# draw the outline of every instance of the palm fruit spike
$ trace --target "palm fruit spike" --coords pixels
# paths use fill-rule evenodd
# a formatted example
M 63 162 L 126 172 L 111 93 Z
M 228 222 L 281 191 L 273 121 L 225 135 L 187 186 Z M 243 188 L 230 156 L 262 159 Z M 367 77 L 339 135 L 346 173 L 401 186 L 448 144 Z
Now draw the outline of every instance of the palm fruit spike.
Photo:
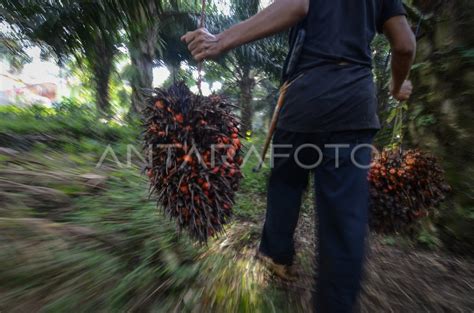
M 375 159 L 369 173 L 371 202 L 370 217 L 371 228 L 377 232 L 387 234 L 405 232 L 416 225 L 417 221 L 423 217 L 434 214 L 450 189 L 444 179 L 444 173 L 436 159 L 432 156 L 419 150 L 384 149 Z
M 223 233 L 223 226 L 231 219 L 235 195 L 242 177 L 240 168 L 241 152 L 241 144 L 239 138 L 239 119 L 231 112 L 231 105 L 223 97 L 216 95 L 206 97 L 193 94 L 183 83 L 176 83 L 166 90 L 156 88 L 147 101 L 147 105 L 143 112 L 144 118 L 144 133 L 145 153 L 152 160 L 145 171 L 150 179 L 150 189 L 167 216 L 175 220 L 179 230 L 187 230 L 191 236 L 201 242 L 207 242 L 208 238 Z

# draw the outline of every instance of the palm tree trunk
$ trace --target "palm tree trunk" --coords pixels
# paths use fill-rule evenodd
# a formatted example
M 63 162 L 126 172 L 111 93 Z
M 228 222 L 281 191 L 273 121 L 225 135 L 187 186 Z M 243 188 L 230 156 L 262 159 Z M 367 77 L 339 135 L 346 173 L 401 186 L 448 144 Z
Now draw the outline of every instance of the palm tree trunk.
M 95 74 L 95 91 L 96 105 L 97 111 L 100 116 L 107 116 L 111 113 L 110 100 L 109 84 L 110 80 L 112 67 L 111 64 L 106 64 L 100 69 L 96 69 Z
M 245 69 L 241 78 L 239 82 L 240 96 L 241 116 L 242 128 L 241 132 L 245 135 L 253 130 L 252 123 L 253 123 L 254 111 L 252 100 L 252 96 L 253 90 L 255 86 L 255 79 L 249 75 L 251 70 Z
M 132 104 L 131 112 L 138 115 L 142 111 L 145 106 L 145 100 L 144 96 L 143 89 L 151 89 L 153 82 L 153 60 L 149 58 L 146 54 L 141 53 L 131 54 L 131 62 L 134 69 L 134 74 L 131 82 L 132 92 L 131 98 Z
M 178 79 L 179 78 L 178 76 L 179 74 L 180 64 L 176 65 L 171 65 L 170 68 L 171 76 L 174 84 Z
M 95 91 L 96 106 L 97 112 L 99 116 L 109 116 L 111 113 L 109 84 L 114 65 L 113 61 L 116 51 L 114 44 L 110 41 L 104 40 L 100 33 L 98 33 L 95 40 L 95 45 L 86 53 L 90 65 L 90 69 L 93 74 L 93 79 Z
M 131 84 L 132 88 L 132 105 L 131 112 L 139 115 L 145 106 L 143 89 L 151 89 L 153 84 L 153 76 L 154 60 L 156 56 L 156 47 L 159 36 L 159 32 L 158 17 L 154 21 L 150 21 L 145 30 L 132 28 L 129 47 L 131 62 L 134 72 Z M 151 16 L 158 16 L 159 14 L 158 9 L 152 0 L 150 1 L 147 9 Z

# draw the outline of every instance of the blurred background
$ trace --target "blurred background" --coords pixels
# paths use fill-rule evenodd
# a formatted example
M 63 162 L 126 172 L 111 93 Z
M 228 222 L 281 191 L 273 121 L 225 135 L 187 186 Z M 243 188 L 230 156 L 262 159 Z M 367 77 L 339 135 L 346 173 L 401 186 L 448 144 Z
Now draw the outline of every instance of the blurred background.
M 315 252 L 313 194 L 306 194 L 297 235 L 298 262 L 305 273 L 297 283 L 288 284 L 275 279 L 253 259 L 265 212 L 265 194 L 268 169 L 256 174 L 251 171 L 258 159 L 251 157 L 243 169 L 245 176 L 238 194 L 234 220 L 224 237 L 212 240 L 207 246 L 196 245 L 184 234 L 177 234 L 174 223 L 161 215 L 153 200 L 148 198 L 148 183 L 142 172 L 140 111 L 144 108 L 143 90 L 155 87 L 163 88 L 182 80 L 197 93 L 197 66 L 179 39 L 186 31 L 196 29 L 202 4 L 194 0 L 83 0 L 39 1 L 0 0 L 0 312 L 223 312 L 308 312 L 311 305 L 313 262 Z M 474 308 L 474 96 L 474 3 L 470 0 L 406 0 L 405 4 L 413 29 L 419 25 L 417 57 L 411 76 L 416 91 L 406 107 L 402 123 L 393 123 L 398 104 L 388 97 L 389 74 L 387 70 L 388 44 L 382 35 L 373 41 L 374 74 L 378 91 L 379 114 L 384 125 L 376 140 L 378 149 L 391 146 L 393 133 L 404 138 L 404 147 L 422 149 L 438 157 L 452 190 L 437 212 L 423 218 L 408 232 L 395 235 L 371 234 L 367 271 L 360 301 L 362 312 L 472 312 Z M 261 147 L 277 99 L 281 67 L 287 52 L 286 33 L 233 50 L 215 62 L 205 62 L 202 87 L 204 95 L 222 94 L 238 105 L 248 146 Z M 254 14 L 272 1 L 244 0 L 208 0 L 206 26 L 216 33 Z

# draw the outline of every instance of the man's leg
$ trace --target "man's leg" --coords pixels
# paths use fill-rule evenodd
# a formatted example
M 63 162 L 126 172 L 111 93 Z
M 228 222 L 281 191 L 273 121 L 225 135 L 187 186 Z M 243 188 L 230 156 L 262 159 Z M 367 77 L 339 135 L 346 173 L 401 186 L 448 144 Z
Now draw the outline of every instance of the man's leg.
M 273 153 L 274 165 L 271 171 L 268 188 L 266 217 L 259 249 L 263 254 L 271 258 L 276 263 L 287 265 L 291 265 L 295 254 L 293 236 L 297 224 L 301 202 L 302 195 L 307 185 L 308 179 L 308 171 L 298 166 L 295 161 L 294 155 L 295 149 L 305 141 L 306 134 L 289 132 L 277 129 L 274 136 L 273 141 L 274 148 Z M 305 159 L 305 153 L 303 150 L 299 158 Z
M 348 313 L 353 312 L 355 303 L 360 290 L 360 282 L 362 273 L 365 245 L 365 240 L 368 224 L 368 205 L 369 195 L 367 175 L 369 169 L 360 167 L 370 165 L 371 151 L 370 147 L 363 147 L 359 144 L 370 144 L 374 135 L 373 131 L 354 131 L 352 132 L 335 132 L 328 136 L 323 149 L 324 158 L 322 163 L 315 172 L 316 206 L 319 220 L 318 231 L 319 240 L 318 277 L 316 301 L 315 305 L 317 313 Z

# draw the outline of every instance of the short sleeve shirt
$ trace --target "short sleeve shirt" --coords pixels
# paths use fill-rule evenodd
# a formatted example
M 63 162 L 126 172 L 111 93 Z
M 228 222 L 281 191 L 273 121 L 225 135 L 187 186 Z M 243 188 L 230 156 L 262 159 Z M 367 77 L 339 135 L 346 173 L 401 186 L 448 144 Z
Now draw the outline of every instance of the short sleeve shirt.
M 298 61 L 294 77 L 302 73 L 304 74 L 292 83 L 287 92 L 277 127 L 285 130 L 297 132 L 310 132 L 361 129 L 379 129 L 380 125 L 377 115 L 377 105 L 376 92 L 372 74 L 372 53 L 370 45 L 376 33 L 381 33 L 385 22 L 392 17 L 407 14 L 400 0 L 310 0 L 309 11 L 304 23 L 306 36 L 302 51 Z

